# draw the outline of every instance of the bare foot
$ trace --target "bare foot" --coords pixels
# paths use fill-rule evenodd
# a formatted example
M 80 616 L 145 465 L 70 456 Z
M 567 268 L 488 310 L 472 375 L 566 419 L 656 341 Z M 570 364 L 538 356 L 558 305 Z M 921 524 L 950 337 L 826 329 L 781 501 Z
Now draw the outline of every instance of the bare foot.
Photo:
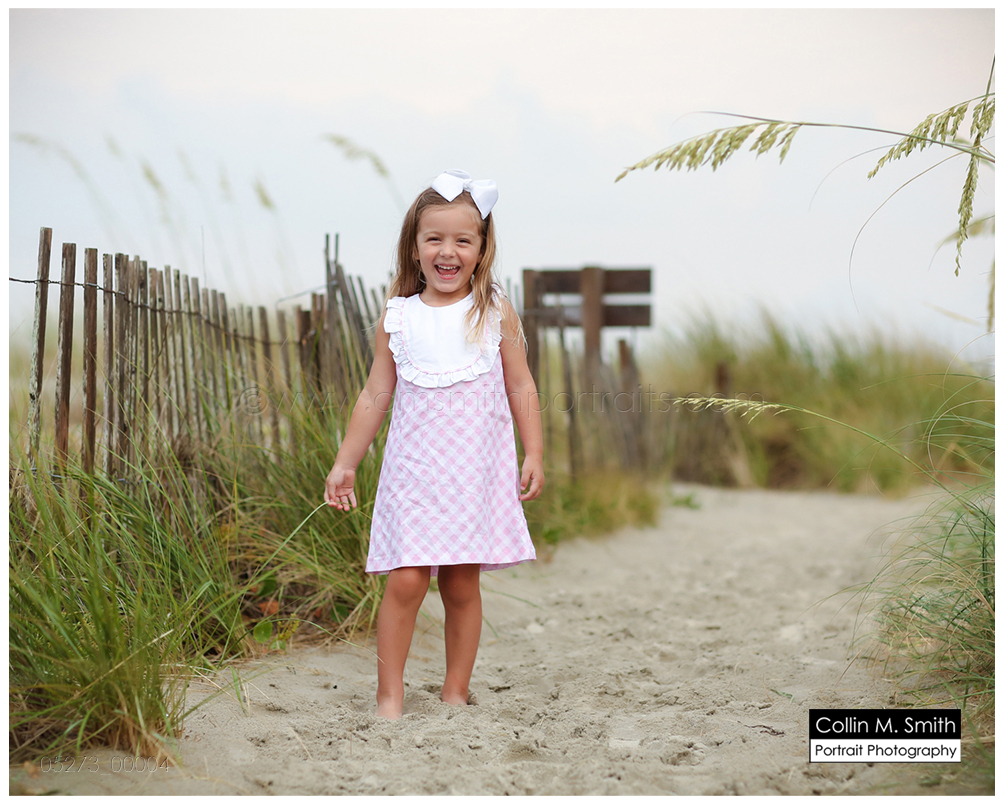
M 402 716 L 403 704 L 401 700 L 391 698 L 382 701 L 378 701 L 377 712 L 377 716 L 389 719 L 398 719 Z
M 469 696 L 467 692 L 448 693 L 445 689 L 441 694 L 441 701 L 450 705 L 468 705 L 469 701 Z

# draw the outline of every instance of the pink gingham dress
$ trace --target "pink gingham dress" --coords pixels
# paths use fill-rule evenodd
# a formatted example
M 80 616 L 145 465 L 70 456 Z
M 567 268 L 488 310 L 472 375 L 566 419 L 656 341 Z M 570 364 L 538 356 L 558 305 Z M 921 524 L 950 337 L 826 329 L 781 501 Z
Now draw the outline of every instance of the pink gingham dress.
M 501 335 L 497 312 L 491 315 L 484 343 L 476 345 L 466 342 L 464 316 L 473 303 L 473 295 L 447 307 L 429 307 L 417 296 L 389 298 L 384 323 L 397 369 L 397 385 L 371 526 L 367 573 L 385 573 L 397 567 L 430 566 L 434 576 L 441 565 L 480 564 L 482 572 L 499 569 L 536 559 L 519 497 L 519 476 L 512 418 L 505 391 L 500 346 Z

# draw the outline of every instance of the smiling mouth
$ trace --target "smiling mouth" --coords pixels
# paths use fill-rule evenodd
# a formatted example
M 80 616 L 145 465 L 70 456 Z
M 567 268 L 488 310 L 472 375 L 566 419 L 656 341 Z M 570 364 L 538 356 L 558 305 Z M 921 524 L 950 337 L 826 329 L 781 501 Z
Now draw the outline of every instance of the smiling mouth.
M 453 278 L 460 272 L 460 266 L 448 266 L 436 265 L 435 268 L 438 275 L 446 279 Z

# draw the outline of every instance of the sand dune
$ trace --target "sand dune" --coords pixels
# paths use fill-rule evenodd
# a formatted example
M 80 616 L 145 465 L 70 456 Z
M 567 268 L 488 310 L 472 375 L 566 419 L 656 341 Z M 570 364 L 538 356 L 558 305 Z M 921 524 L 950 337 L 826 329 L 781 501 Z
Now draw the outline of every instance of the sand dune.
M 368 646 L 302 648 L 241 667 L 249 699 L 243 706 L 233 693 L 218 695 L 190 718 L 179 750 L 184 767 L 112 773 L 110 752 L 98 752 L 95 768 L 19 779 L 34 788 L 86 794 L 780 794 L 945 793 L 945 788 L 916 788 L 914 765 L 808 764 L 808 709 L 888 706 L 896 702 L 896 687 L 855 655 L 856 600 L 840 591 L 869 580 L 888 532 L 922 511 L 928 501 L 813 493 L 720 490 L 687 486 L 699 508 L 666 507 L 656 528 L 625 530 L 601 539 L 563 543 L 549 560 L 483 577 L 486 625 L 473 681 L 476 706 L 451 708 L 437 701 L 443 666 L 439 599 L 430 594 L 409 661 L 405 717 L 393 723 L 374 717 L 375 658 Z M 189 692 L 193 703 L 211 689 L 202 683 Z

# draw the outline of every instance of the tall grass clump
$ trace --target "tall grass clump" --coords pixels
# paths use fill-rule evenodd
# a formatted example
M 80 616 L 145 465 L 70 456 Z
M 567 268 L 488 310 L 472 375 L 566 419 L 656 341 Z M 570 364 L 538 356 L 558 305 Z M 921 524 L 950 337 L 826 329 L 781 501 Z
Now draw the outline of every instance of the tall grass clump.
M 159 754 L 165 738 L 177 732 L 182 712 L 185 675 L 180 669 L 211 654 L 233 656 L 240 642 L 240 597 L 211 517 L 200 517 L 196 491 L 186 482 L 175 483 L 171 496 L 163 494 L 163 483 L 182 479 L 177 473 L 127 484 L 83 476 L 70 467 L 54 478 L 46 465 L 33 473 L 23 462 L 12 465 L 9 516 L 9 659 L 11 760 L 61 752 L 75 753 L 98 744 L 146 755 Z
M 992 727 L 995 696 L 995 517 L 992 488 L 984 485 L 957 492 L 933 506 L 914 530 L 894 545 L 891 558 L 868 592 L 880 602 L 877 612 L 879 638 L 887 651 L 887 660 L 901 665 L 902 672 L 911 680 L 910 693 L 923 703 L 947 700 L 967 709 L 974 724 L 981 728 Z
M 287 619 L 323 621 L 325 632 L 349 633 L 373 624 L 382 591 L 382 577 L 365 574 L 369 530 L 387 427 L 386 420 L 370 450 L 357 469 L 356 486 L 359 508 L 343 513 L 322 505 L 324 480 L 331 467 L 353 398 L 318 408 L 296 404 L 285 412 L 291 428 L 296 434 L 296 452 L 263 446 L 252 439 L 237 438 L 215 449 L 207 459 L 210 470 L 229 486 L 234 500 L 239 501 L 230 515 L 233 522 L 231 548 L 234 572 L 241 578 L 256 579 L 248 591 L 260 611 L 268 611 Z
M 918 339 L 898 340 L 876 328 L 862 334 L 831 331 L 821 337 L 784 325 L 765 311 L 756 327 L 725 326 L 713 316 L 693 320 L 679 333 L 667 334 L 663 347 L 650 359 L 649 372 L 658 388 L 670 389 L 674 397 L 710 397 L 715 395 L 717 378 L 724 366 L 732 381 L 727 396 L 778 403 L 813 411 L 833 420 L 797 420 L 789 416 L 760 415 L 738 427 L 751 479 L 758 486 L 778 488 L 832 488 L 843 491 L 877 490 L 902 493 L 928 480 L 905 456 L 948 476 L 969 471 L 970 460 L 993 464 L 993 457 L 978 433 L 993 420 L 993 382 L 981 376 L 979 370 L 954 360 L 945 349 Z M 896 449 L 888 449 L 861 433 L 875 434 Z M 689 457 L 684 449 L 671 458 L 678 464 Z M 943 445 L 930 455 L 935 463 L 928 460 L 933 443 Z M 696 416 L 683 407 L 681 418 Z M 941 415 L 950 406 L 953 416 Z
M 932 464 L 937 465 L 939 453 L 962 454 L 967 469 L 950 477 L 932 470 L 931 478 L 939 493 L 927 512 L 892 545 L 885 565 L 864 591 L 873 604 L 885 660 L 897 667 L 909 684 L 909 693 L 921 704 L 949 702 L 965 712 L 975 739 L 992 744 L 995 727 L 995 473 L 992 460 L 995 448 L 995 423 L 971 418 L 949 405 L 940 418 L 942 426 L 930 439 Z
M 211 443 L 197 444 L 185 438 L 154 445 L 140 465 L 122 467 L 115 479 L 84 475 L 75 467 L 29 466 L 24 457 L 12 457 L 9 524 L 10 644 L 10 739 L 12 760 L 62 752 L 75 754 L 97 744 L 148 755 L 168 750 L 166 741 L 178 733 L 186 713 L 184 691 L 192 672 L 284 646 L 305 621 L 317 626 L 305 634 L 336 635 L 367 627 L 374 619 L 382 585 L 364 572 L 369 517 L 376 485 L 381 437 L 358 472 L 357 483 L 362 509 L 339 515 L 320 505 L 323 486 L 345 419 L 344 406 L 323 410 L 299 400 L 288 404 L 286 421 L 300 439 L 295 452 L 264 447 L 252 431 L 257 422 L 234 416 Z

